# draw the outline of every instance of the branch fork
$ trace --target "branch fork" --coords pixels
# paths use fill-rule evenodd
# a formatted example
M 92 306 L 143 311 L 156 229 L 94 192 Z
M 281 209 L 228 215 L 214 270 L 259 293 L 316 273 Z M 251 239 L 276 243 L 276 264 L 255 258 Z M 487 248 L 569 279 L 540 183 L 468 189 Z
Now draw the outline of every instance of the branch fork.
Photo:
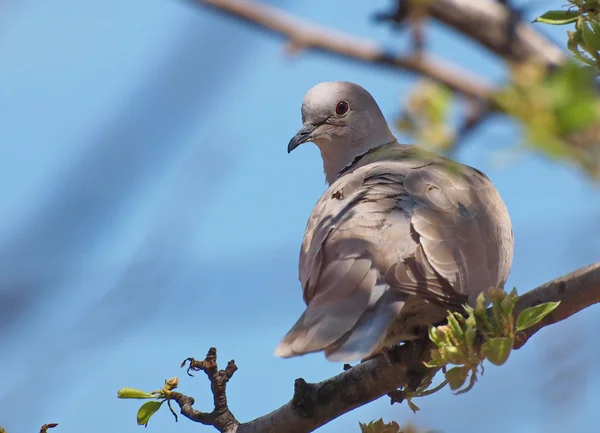
M 214 405 L 213 411 L 209 413 L 203 412 L 193 408 L 194 399 L 178 392 L 172 391 L 170 395 L 173 400 L 180 406 L 181 414 L 194 421 L 215 427 L 220 433 L 232 433 L 236 431 L 239 423 L 228 407 L 226 392 L 226 386 L 233 375 L 238 368 L 233 360 L 229 361 L 224 370 L 219 370 L 217 362 L 217 349 L 211 346 L 204 360 L 200 361 L 193 358 L 187 358 L 181 365 L 182 368 L 189 364 L 187 370 L 188 375 L 193 376 L 189 371 L 203 371 L 207 376 L 210 382 Z

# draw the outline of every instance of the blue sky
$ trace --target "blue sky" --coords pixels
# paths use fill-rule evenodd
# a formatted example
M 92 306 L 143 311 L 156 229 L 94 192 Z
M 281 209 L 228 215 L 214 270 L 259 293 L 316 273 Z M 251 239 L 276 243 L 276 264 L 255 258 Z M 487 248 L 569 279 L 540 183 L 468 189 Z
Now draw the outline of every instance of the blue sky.
M 346 80 L 358 82 L 374 94 L 388 119 L 393 119 L 413 82 L 407 74 L 354 64 L 312 53 L 286 58 L 280 40 L 180 0 L 78 2 L 74 0 L 47 2 L 25 0 L 4 4 L 0 35 L 0 198 L 0 424 L 11 433 L 37 431 L 45 422 L 60 422 L 59 432 L 140 431 L 135 422 L 136 402 L 116 400 L 116 390 L 124 386 L 153 390 L 169 377 L 181 376 L 181 391 L 197 398 L 196 408 L 210 409 L 211 396 L 204 377 L 188 378 L 178 366 L 186 356 L 203 357 L 210 346 L 217 346 L 223 363 L 233 357 L 240 368 L 229 387 L 229 405 L 241 422 L 264 414 L 289 401 L 296 376 L 317 382 L 342 370 L 319 354 L 287 360 L 272 357 L 273 349 L 304 308 L 297 276 L 297 256 L 307 217 L 325 186 L 318 150 L 310 144 L 287 156 L 285 145 L 300 125 L 300 103 L 305 92 L 319 81 Z M 600 416 L 595 406 L 600 394 L 600 378 L 587 359 L 597 359 L 598 349 L 585 342 L 600 331 L 597 306 L 540 333 L 501 368 L 490 367 L 471 393 L 454 397 L 448 390 L 418 402 L 422 409 L 417 415 L 384 399 L 344 416 L 320 430 L 324 432 L 358 431 L 357 422 L 380 417 L 456 432 L 472 431 L 483 424 L 488 432 L 596 431 Z M 509 284 L 522 291 L 599 259 L 600 241 L 596 235 L 600 210 L 600 190 L 573 169 L 530 153 L 513 151 L 522 138 L 513 124 L 498 118 L 467 140 L 456 158 L 487 172 L 507 202 L 515 230 L 516 252 Z M 406 37 L 374 24 L 369 15 L 388 7 L 391 1 L 278 1 L 271 3 L 312 21 L 381 41 L 387 47 L 405 47 Z M 493 58 L 462 38 L 434 25 L 429 36 L 432 51 L 498 81 L 506 74 Z M 148 431 L 211 431 L 182 418 L 176 426 L 170 414 L 161 412 L 152 419 Z M 552 30 L 554 39 L 563 38 L 563 29 Z

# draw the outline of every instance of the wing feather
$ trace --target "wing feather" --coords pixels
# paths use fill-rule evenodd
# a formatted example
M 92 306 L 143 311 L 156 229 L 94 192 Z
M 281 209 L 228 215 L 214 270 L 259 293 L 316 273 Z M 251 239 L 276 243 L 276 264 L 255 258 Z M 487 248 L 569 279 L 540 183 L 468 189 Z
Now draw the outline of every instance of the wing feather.
M 308 222 L 300 254 L 300 277 L 307 309 L 283 340 L 276 352 L 282 357 L 324 350 L 329 359 L 348 361 L 363 358 L 384 344 L 410 338 L 411 328 L 443 318 L 444 308 L 457 308 L 468 299 L 471 303 L 479 293 L 499 285 L 507 278 L 512 259 L 513 239 L 508 213 L 499 195 L 487 177 L 475 169 L 435 156 L 414 151 L 414 147 L 394 145 L 381 154 L 372 153 L 333 183 L 318 201 Z

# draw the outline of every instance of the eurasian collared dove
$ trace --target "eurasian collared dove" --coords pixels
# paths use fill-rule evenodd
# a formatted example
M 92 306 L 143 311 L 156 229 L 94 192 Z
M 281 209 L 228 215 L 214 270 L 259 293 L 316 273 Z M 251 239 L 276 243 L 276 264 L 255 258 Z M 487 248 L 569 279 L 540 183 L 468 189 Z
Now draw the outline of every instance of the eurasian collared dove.
M 513 255 L 513 232 L 506 207 L 490 180 L 479 170 L 452 161 L 418 147 L 398 144 L 373 97 L 359 85 L 348 82 L 319 83 L 307 93 L 302 104 L 302 127 L 289 143 L 288 153 L 304 142 L 315 142 L 321 151 L 328 188 L 317 203 L 308 221 L 300 253 L 299 273 L 307 308 L 276 349 L 275 356 L 290 357 L 320 351 L 331 361 L 352 362 L 374 356 L 389 347 L 421 336 L 428 325 L 443 321 L 449 309 L 460 309 L 465 302 L 472 304 L 479 294 L 503 283 L 509 274 Z

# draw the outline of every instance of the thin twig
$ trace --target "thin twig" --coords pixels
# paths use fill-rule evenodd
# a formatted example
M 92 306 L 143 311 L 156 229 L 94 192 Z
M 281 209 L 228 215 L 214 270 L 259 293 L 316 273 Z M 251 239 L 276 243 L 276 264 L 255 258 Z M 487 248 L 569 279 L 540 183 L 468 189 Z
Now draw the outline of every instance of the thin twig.
M 500 3 L 484 0 L 438 0 L 425 3 L 431 16 L 458 31 L 470 37 L 490 50 L 509 61 L 521 62 L 526 61 L 539 61 L 551 67 L 563 64 L 566 60 L 565 51 L 529 24 L 515 15 L 515 11 Z
M 342 57 L 349 60 L 382 66 L 398 70 L 410 71 L 430 78 L 445 85 L 452 90 L 473 98 L 489 99 L 493 91 L 492 85 L 480 77 L 449 62 L 423 54 L 407 56 L 402 56 L 379 47 L 376 42 L 355 37 L 344 33 L 332 31 L 297 18 L 276 8 L 259 2 L 248 0 L 190 0 L 197 4 L 215 9 L 217 11 L 242 20 L 264 30 L 272 32 L 289 40 L 295 50 L 310 49 Z

